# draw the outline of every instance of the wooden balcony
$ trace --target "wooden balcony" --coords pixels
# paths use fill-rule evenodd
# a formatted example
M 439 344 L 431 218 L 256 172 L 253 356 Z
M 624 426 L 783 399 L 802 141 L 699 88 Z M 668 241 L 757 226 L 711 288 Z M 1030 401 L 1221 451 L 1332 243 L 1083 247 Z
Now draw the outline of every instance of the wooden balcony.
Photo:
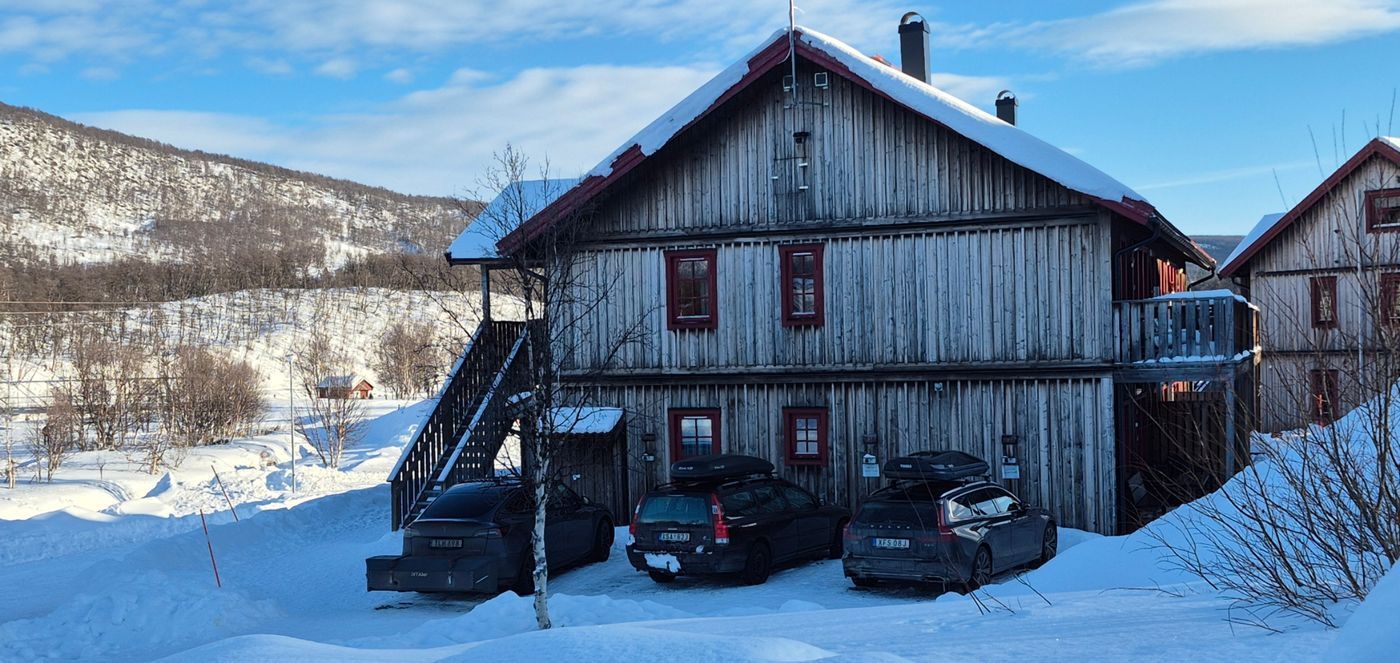
M 1114 301 L 1116 377 L 1121 381 L 1159 382 L 1185 380 L 1215 380 L 1230 377 L 1243 368 L 1253 366 L 1258 356 L 1257 308 L 1242 298 L 1226 291 L 1184 293 L 1143 300 Z

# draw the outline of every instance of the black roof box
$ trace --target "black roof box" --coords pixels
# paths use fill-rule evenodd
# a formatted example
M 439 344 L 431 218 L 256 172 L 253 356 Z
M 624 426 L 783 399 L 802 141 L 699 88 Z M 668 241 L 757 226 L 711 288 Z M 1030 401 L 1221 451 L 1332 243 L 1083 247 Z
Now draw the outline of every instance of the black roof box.
M 765 460 L 750 456 L 731 454 L 719 454 L 688 458 L 672 464 L 670 472 L 672 481 L 695 481 L 734 478 L 756 475 L 772 474 L 774 470 L 773 464 Z
M 891 459 L 884 465 L 884 473 L 887 478 L 902 479 L 944 481 L 957 481 L 989 474 L 989 466 L 985 461 L 966 453 L 958 451 L 926 451 Z

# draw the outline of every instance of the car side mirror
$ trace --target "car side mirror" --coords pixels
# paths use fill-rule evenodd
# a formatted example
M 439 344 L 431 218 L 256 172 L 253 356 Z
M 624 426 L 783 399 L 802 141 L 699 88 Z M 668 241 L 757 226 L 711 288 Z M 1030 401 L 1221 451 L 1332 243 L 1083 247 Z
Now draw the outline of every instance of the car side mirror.
M 1010 513 L 1018 516 L 1026 514 L 1026 508 L 1023 504 L 1017 503 L 1013 503 L 1010 507 Z

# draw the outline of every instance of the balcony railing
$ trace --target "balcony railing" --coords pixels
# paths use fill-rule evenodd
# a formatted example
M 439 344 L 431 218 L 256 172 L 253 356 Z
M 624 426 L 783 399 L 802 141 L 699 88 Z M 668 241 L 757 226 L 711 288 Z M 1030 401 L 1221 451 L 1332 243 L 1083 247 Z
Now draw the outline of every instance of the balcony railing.
M 1222 291 L 1184 293 L 1143 300 L 1116 301 L 1113 305 L 1116 329 L 1115 342 L 1115 358 L 1121 364 L 1230 363 L 1242 360 L 1255 350 L 1257 342 L 1257 309 L 1239 296 Z

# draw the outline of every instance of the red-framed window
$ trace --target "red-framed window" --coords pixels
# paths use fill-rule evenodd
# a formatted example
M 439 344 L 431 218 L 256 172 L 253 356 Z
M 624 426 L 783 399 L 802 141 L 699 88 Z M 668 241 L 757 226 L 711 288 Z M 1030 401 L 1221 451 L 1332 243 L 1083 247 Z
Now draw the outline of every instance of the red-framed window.
M 1389 232 L 1400 231 L 1400 187 L 1380 190 L 1366 191 L 1364 199 L 1366 225 L 1369 232 Z
M 1380 310 L 1378 315 L 1380 324 L 1389 327 L 1400 327 L 1400 273 L 1386 273 L 1380 275 L 1379 281 L 1380 291 Z
M 824 246 L 820 244 L 786 245 L 778 247 L 781 269 L 782 320 L 785 326 L 820 326 L 824 324 L 824 280 L 823 257 Z
M 673 330 L 682 329 L 715 329 L 717 324 L 718 312 L 716 265 L 716 250 L 703 250 L 671 251 L 666 253 L 666 268 L 669 328 Z
M 1321 424 L 1328 424 L 1335 420 L 1339 391 L 1339 374 L 1337 370 L 1329 369 L 1316 369 L 1309 372 L 1310 399 L 1311 416 L 1314 422 Z
M 1312 327 L 1317 328 L 1335 328 L 1337 324 L 1337 289 L 1335 276 L 1323 276 L 1310 278 L 1310 304 Z
M 671 462 L 690 457 L 721 453 L 721 434 L 720 430 L 721 414 L 719 409 L 670 409 L 669 416 Z
M 828 410 L 823 408 L 784 408 L 784 424 L 787 453 L 787 461 L 789 465 L 825 465 L 828 457 L 829 441 Z

